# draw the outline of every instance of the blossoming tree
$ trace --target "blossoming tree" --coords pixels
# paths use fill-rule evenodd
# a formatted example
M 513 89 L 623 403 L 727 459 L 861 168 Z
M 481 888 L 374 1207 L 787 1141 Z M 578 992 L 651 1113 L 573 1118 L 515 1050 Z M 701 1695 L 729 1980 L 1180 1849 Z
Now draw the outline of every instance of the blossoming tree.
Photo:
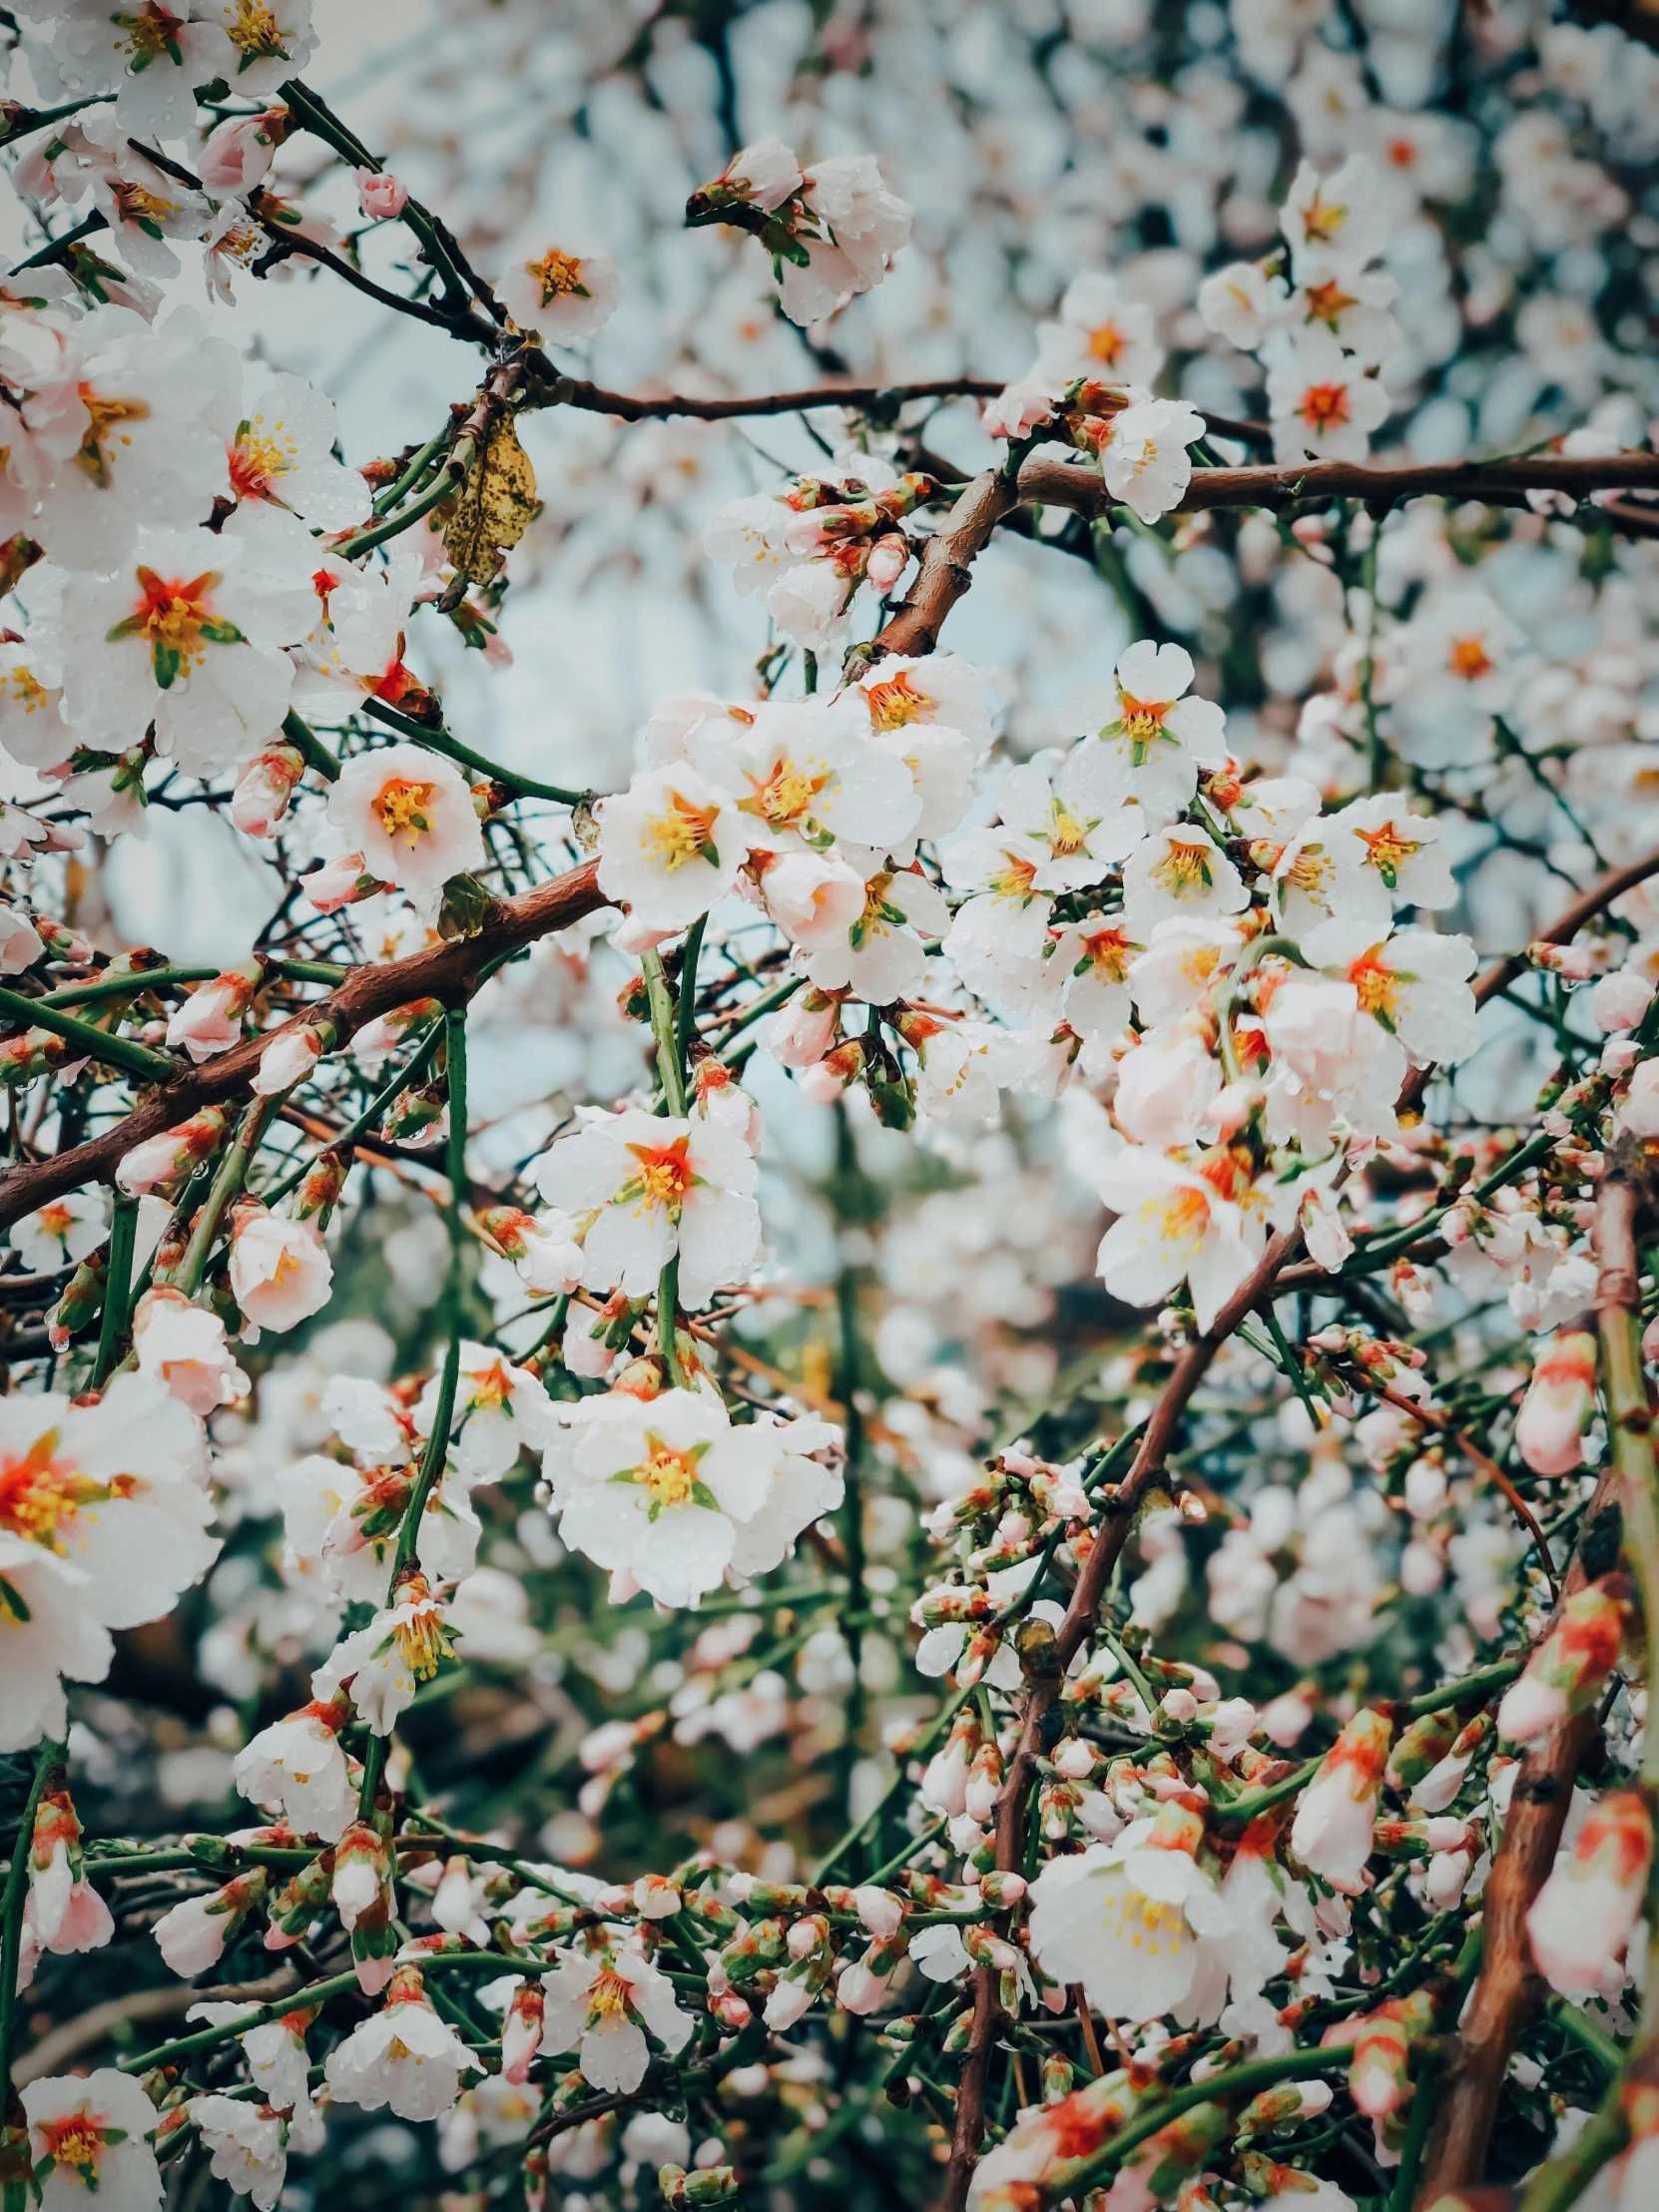
M 0 15 L 15 262 L 0 283 L 0 1083 L 8 1095 L 0 1279 L 0 2196 L 5 2212 L 355 2204 L 936 2206 L 947 2212 L 1638 2211 L 1659 2189 L 1658 1750 L 1644 1727 L 1659 1600 L 1659 807 L 1658 405 L 1659 60 L 1638 35 L 1526 3 L 933 6 L 453 6 L 329 91 L 351 13 L 298 0 L 27 0 Z

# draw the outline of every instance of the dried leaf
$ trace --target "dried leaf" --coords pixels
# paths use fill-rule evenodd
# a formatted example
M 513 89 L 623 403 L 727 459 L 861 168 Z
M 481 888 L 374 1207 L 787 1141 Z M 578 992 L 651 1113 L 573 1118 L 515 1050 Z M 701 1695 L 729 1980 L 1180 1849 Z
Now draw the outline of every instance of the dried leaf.
M 485 443 L 477 453 L 444 530 L 444 541 L 452 564 L 470 583 L 488 584 L 499 571 L 502 555 L 519 543 L 539 507 L 534 470 L 519 441 L 511 416 L 501 415 L 492 419 Z

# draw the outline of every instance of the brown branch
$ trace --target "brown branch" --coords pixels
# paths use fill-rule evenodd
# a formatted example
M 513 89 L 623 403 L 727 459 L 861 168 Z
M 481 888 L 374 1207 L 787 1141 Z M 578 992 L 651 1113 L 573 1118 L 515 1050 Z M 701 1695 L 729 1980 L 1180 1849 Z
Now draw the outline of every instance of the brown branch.
M 1002 1871 L 1018 1871 L 1023 1862 L 1026 1806 L 1045 1744 L 1046 1726 L 1070 1663 L 1094 1629 L 1099 1608 L 1140 1506 L 1164 1466 L 1191 1397 L 1223 1344 L 1270 1291 L 1300 1240 L 1300 1232 L 1275 1234 L 1255 1271 L 1217 1316 L 1209 1331 L 1192 1341 L 1181 1354 L 1149 1421 L 1128 1476 L 1102 1506 L 1102 1517 L 1053 1644 L 1028 1692 L 1019 1745 L 1006 1773 L 996 1812 L 996 1863 Z M 974 2018 L 960 2086 L 942 2212 L 962 2212 L 981 2139 L 989 2067 L 1000 2017 L 994 1973 L 981 1966 L 975 1970 Z
M 1521 1762 L 1497 1854 L 1482 1897 L 1482 1967 L 1441 2076 L 1440 2101 L 1415 2203 L 1425 2209 L 1446 2192 L 1480 2179 L 1509 2061 L 1517 2039 L 1540 2006 L 1547 1989 L 1531 1958 L 1524 1922 L 1556 1859 L 1577 1774 L 1598 1733 L 1598 1716 L 1592 1707 L 1528 1748 Z M 1617 1177 L 1605 1182 L 1597 1200 L 1598 1309 L 1627 1317 L 1636 1309 L 1638 1283 L 1633 1236 L 1634 1192 Z M 1610 1453 L 1580 1525 L 1586 1532 L 1620 1496 L 1624 1485 L 1615 1455 Z M 1587 1582 L 1580 1539 L 1549 1625 L 1560 1619 L 1562 1607 Z
M 1445 1412 L 1398 1393 L 1377 1381 L 1361 1376 L 1354 1378 L 1358 1386 L 1441 1435 L 1472 1464 L 1478 1473 L 1499 1490 L 1532 1537 L 1550 1584 L 1552 1600 L 1559 1594 L 1558 1578 L 1544 1533 L 1526 1501 L 1496 1461 L 1453 1423 Z
M 1531 941 L 1548 944 L 1565 944 L 1590 920 L 1609 907 L 1614 900 L 1659 871 L 1659 849 L 1623 868 L 1600 878 Z M 1526 950 L 1504 957 L 1481 975 L 1473 985 L 1476 1002 L 1482 1004 L 1502 991 L 1530 969 Z
M 368 1021 L 425 996 L 450 1001 L 468 994 L 477 970 L 489 959 L 515 950 L 604 906 L 597 882 L 597 861 L 592 860 L 509 900 L 491 902 L 478 935 L 450 940 L 396 961 L 358 966 L 334 991 L 302 1008 L 294 1022 L 330 1021 L 342 1043 Z M 132 1111 L 95 1137 L 57 1157 L 15 1167 L 0 1176 L 0 1227 L 65 1193 L 90 1182 L 112 1180 L 120 1161 L 139 1141 L 173 1127 L 204 1106 L 240 1095 L 249 1087 L 274 1032 L 267 1031 L 150 1092 Z
M 1176 513 L 1240 506 L 1274 507 L 1284 503 L 1349 498 L 1384 508 L 1422 495 L 1513 504 L 1531 489 L 1559 491 L 1580 500 L 1601 489 L 1659 489 L 1659 453 L 1633 451 L 1607 456 L 1577 458 L 1553 453 L 1500 461 L 1377 466 L 1344 462 L 1316 462 L 1295 466 L 1254 465 L 1236 468 L 1196 470 Z M 1088 516 L 1104 516 L 1117 504 L 1092 468 L 1048 460 L 1027 459 L 1019 469 L 1020 502 L 1068 507 Z M 1621 517 L 1614 509 L 1600 509 L 1615 525 Z
M 586 380 L 564 377 L 540 350 L 532 348 L 521 360 L 537 383 L 524 402 L 530 406 L 565 405 L 631 422 L 677 418 L 711 421 L 779 415 L 834 406 L 885 413 L 913 401 L 959 397 L 990 400 L 1004 388 L 1004 381 L 963 375 L 888 385 L 833 384 L 770 394 L 707 398 L 675 393 L 645 398 L 601 388 Z M 1244 421 L 1203 410 L 1210 433 L 1243 444 L 1271 444 L 1273 434 L 1268 424 Z
M 971 563 L 989 540 L 997 524 L 1017 503 L 1016 486 L 999 468 L 974 477 L 963 490 L 940 527 L 924 544 L 918 573 L 906 595 L 867 649 L 870 660 L 887 655 L 923 655 L 935 649 L 944 619 L 971 583 Z

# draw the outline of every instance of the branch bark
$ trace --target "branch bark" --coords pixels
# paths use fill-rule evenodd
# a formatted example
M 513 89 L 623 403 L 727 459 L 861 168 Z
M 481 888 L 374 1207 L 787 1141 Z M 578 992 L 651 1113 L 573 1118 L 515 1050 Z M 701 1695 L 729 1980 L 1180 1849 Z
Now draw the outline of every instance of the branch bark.
M 996 1812 L 996 1862 L 1002 1871 L 1020 1871 L 1025 1847 L 1025 1812 L 1050 1715 L 1058 1699 L 1066 1670 L 1094 1628 L 1099 1608 L 1142 1502 L 1164 1465 L 1191 1397 L 1223 1344 L 1271 1290 L 1300 1240 L 1300 1231 L 1274 1235 L 1255 1271 L 1217 1316 L 1212 1328 L 1185 1348 L 1151 1417 L 1127 1477 L 1109 1502 L 1056 1634 L 1052 1656 L 1030 1686 L 1018 1747 L 1006 1773 Z M 981 1966 L 975 1970 L 974 2017 L 959 2093 L 941 2212 L 962 2212 L 981 2140 L 988 2073 L 1000 2018 L 993 1971 Z
M 869 657 L 925 655 L 935 649 L 944 619 L 971 583 L 971 564 L 1001 521 L 1018 503 L 1017 485 L 999 468 L 973 478 L 954 503 L 940 528 L 924 544 L 918 573 L 906 595 L 871 643 Z
M 1511 2052 L 1548 1991 L 1530 1955 L 1525 1919 L 1556 1859 L 1578 1772 L 1597 1735 L 1598 1719 L 1592 1708 L 1528 1749 L 1521 1762 L 1501 1840 L 1482 1899 L 1482 1967 L 1441 2075 L 1440 2101 L 1414 2204 L 1430 2207 L 1446 2192 L 1480 2180 Z M 1640 1303 L 1634 1237 L 1635 1192 L 1617 1176 L 1605 1181 L 1598 1196 L 1594 1239 L 1599 1271 L 1596 1304 L 1605 1341 L 1610 1329 L 1627 1328 Z M 1626 1491 L 1617 1451 L 1610 1452 L 1582 1521 L 1584 1530 Z M 1550 1626 L 1587 1579 L 1580 1546 L 1575 1549 Z
M 1557 491 L 1580 500 L 1599 490 L 1659 489 L 1659 453 L 1629 452 L 1607 456 L 1572 458 L 1554 453 L 1500 461 L 1380 466 L 1343 462 L 1316 462 L 1295 466 L 1260 465 L 1196 470 L 1176 513 L 1239 506 L 1274 507 L 1284 503 L 1349 498 L 1384 507 L 1417 497 L 1440 496 L 1512 505 L 1532 489 Z M 1068 507 L 1091 517 L 1105 515 L 1117 504 L 1093 470 L 1085 466 L 1032 458 L 1019 468 L 1019 502 Z
M 509 900 L 492 902 L 477 935 L 454 939 L 393 962 L 357 967 L 336 990 L 302 1008 L 293 1019 L 298 1026 L 327 1019 L 342 1043 L 369 1021 L 424 996 L 449 1002 L 469 995 L 477 971 L 489 958 L 516 950 L 606 904 L 597 884 L 597 860 L 593 860 Z M 136 1108 L 95 1137 L 57 1157 L 14 1167 L 0 1177 L 0 1227 L 90 1181 L 111 1181 L 123 1155 L 143 1139 L 173 1127 L 204 1106 L 242 1095 L 250 1086 L 266 1047 L 279 1031 L 268 1031 L 153 1090 Z

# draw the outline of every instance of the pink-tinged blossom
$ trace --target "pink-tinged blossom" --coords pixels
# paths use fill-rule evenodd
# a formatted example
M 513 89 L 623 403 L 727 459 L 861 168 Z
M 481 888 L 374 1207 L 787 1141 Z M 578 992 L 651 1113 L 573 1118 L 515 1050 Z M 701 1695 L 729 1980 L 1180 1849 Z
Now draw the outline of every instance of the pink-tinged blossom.
M 544 2026 L 540 2050 L 551 2057 L 576 2050 L 584 2079 L 595 2091 L 630 2093 L 642 2082 L 651 2055 L 644 2031 L 647 2026 L 672 2056 L 680 2051 L 693 2031 L 693 2017 L 679 2008 L 672 1983 L 639 1949 L 626 1945 L 607 1952 L 574 1953 L 544 1979 Z
M 481 868 L 488 862 L 481 827 L 470 788 L 452 763 L 410 742 L 359 753 L 344 765 L 327 798 L 327 822 L 354 855 L 361 855 L 363 870 L 402 888 L 428 924 L 436 918 L 444 885 L 451 876 Z
M 1536 1474 L 1553 1477 L 1572 1473 L 1584 1463 L 1583 1440 L 1595 1411 L 1597 1359 L 1595 1337 L 1583 1332 L 1565 1331 L 1545 1341 L 1537 1348 L 1532 1375 L 1515 1425 L 1515 1445 L 1528 1467 Z
M 312 1226 L 272 1213 L 258 1201 L 242 1201 L 233 1211 L 229 1274 L 232 1290 L 247 1320 L 258 1328 L 285 1332 L 324 1307 L 330 1294 L 332 1278 L 331 1260 Z
M 442 2020 L 426 1998 L 421 1975 L 414 1966 L 402 1966 L 391 1976 L 382 2006 L 331 2051 L 324 2065 L 328 2088 L 335 2101 L 372 2110 L 386 2108 L 411 2123 L 432 2119 L 455 2103 L 463 2074 L 478 2069 L 470 2047 Z
M 1612 1790 L 1603 1796 L 1586 1817 L 1569 1856 L 1562 1854 L 1527 1916 L 1527 1934 L 1537 1965 L 1559 1993 L 1570 1998 L 1615 1993 L 1623 1981 L 1623 1953 L 1642 1912 L 1653 1845 L 1652 1819 L 1645 1803 L 1636 1791 Z
M 20 2092 L 28 2127 L 27 2153 L 41 2212 L 161 2212 L 163 2185 L 151 2139 L 160 2117 L 139 2082 L 113 2067 L 99 2067 L 86 2076 L 44 2077 L 27 2083 Z
M 107 577 L 72 575 L 64 590 L 65 710 L 85 744 L 116 752 L 141 742 L 153 722 L 159 750 L 189 774 L 205 775 L 248 760 L 273 738 L 284 718 L 292 682 L 292 667 L 279 649 L 304 633 L 310 594 L 307 568 L 284 548 L 254 544 L 227 531 L 143 529 L 131 554 Z
M 225 1326 L 220 1317 L 168 1286 L 157 1286 L 146 1292 L 136 1308 L 133 1324 L 133 1342 L 141 1376 L 160 1378 L 174 1397 L 204 1419 L 220 1406 L 247 1396 L 252 1384 L 239 1368 L 227 1343 Z
M 401 215 L 408 199 L 407 188 L 390 172 L 359 169 L 356 174 L 359 211 L 368 221 L 375 222 L 394 220 Z
M 1225 1999 L 1229 1976 L 1228 1953 L 1237 1934 L 1232 1914 L 1195 1857 L 1204 1832 L 1201 1817 L 1172 1802 L 1153 1818 L 1134 1821 L 1112 1845 L 1092 1845 L 1080 1855 L 1052 1860 L 1040 1873 L 1031 1890 L 1031 1947 L 1038 1964 L 1058 1981 L 1081 1983 L 1091 2004 L 1140 2021 L 1171 2012 L 1180 2021 L 1207 2023 L 1217 2018 Z
M 566 240 L 551 240 L 539 231 L 522 233 L 503 250 L 503 271 L 496 287 L 501 302 L 522 329 L 534 331 L 552 345 L 569 345 L 595 335 L 613 313 L 622 293 L 617 266 L 607 255 L 577 250 Z
M 702 1307 L 722 1287 L 745 1282 L 760 1253 L 760 1220 L 754 1194 L 758 1173 L 754 1157 L 740 1136 L 716 1123 L 650 1115 L 635 1107 L 614 1114 L 590 1113 L 576 1133 L 557 1142 L 534 1167 L 536 1183 L 549 1203 L 591 1226 L 586 1229 L 584 1281 L 592 1289 L 643 1297 L 654 1290 L 663 1267 L 677 1255 L 681 1263 L 681 1298 L 688 1307 Z
M 263 962 L 253 960 L 195 988 L 179 1005 L 169 1020 L 166 1042 L 173 1049 L 184 1048 L 198 1065 L 242 1040 L 242 1020 L 264 975 Z
M 262 1730 L 238 1754 L 233 1775 L 240 1793 L 268 1812 L 286 1820 L 298 1835 L 315 1835 L 325 1843 L 336 1843 L 354 1816 L 357 1802 L 337 1733 L 348 1713 L 345 1705 L 316 1701 Z
M 1328 329 L 1318 324 L 1299 333 L 1292 355 L 1269 370 L 1268 395 L 1277 459 L 1285 466 L 1304 459 L 1366 461 L 1372 434 L 1383 424 L 1393 405 L 1385 389 Z
M 1371 1855 L 1377 1802 L 1389 1744 L 1390 1726 L 1381 1714 L 1365 1708 L 1349 1722 L 1300 1800 L 1291 1836 L 1291 1850 L 1296 1859 L 1342 1894 L 1361 1894 L 1365 1867 Z

